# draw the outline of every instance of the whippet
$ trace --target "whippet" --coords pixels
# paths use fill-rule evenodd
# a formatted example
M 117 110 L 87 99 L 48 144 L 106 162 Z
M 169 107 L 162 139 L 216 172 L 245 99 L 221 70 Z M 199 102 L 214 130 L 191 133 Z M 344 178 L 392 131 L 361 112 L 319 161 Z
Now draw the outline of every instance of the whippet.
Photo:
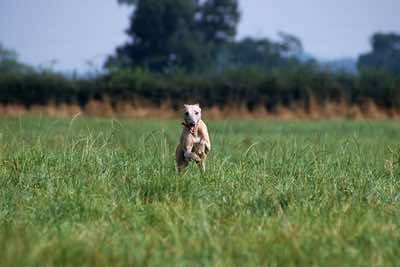
M 178 172 L 181 173 L 188 165 L 190 161 L 195 161 L 196 163 L 203 172 L 205 171 L 205 163 L 207 156 L 211 149 L 211 145 L 209 136 L 206 124 L 202 121 L 201 116 L 201 109 L 198 103 L 194 105 L 184 105 L 184 115 L 183 113 L 184 122 L 181 124 L 184 126 L 181 134 L 180 141 L 176 149 L 176 163 Z

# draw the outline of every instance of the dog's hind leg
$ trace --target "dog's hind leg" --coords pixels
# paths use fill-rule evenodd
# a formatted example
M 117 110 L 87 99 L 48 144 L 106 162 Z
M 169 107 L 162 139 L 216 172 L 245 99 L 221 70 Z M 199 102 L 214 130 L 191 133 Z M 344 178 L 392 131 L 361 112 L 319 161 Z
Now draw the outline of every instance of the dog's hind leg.
M 180 174 L 182 174 L 185 170 L 188 165 L 188 162 L 186 161 L 182 161 L 184 162 L 177 163 L 177 172 Z
M 197 163 L 197 165 L 201 171 L 202 172 L 204 173 L 205 171 L 205 162 L 203 161 L 201 161 Z
M 198 159 L 200 160 L 196 161 L 197 166 L 199 167 L 202 172 L 205 172 L 205 165 L 206 157 L 207 157 L 205 144 L 200 142 L 201 143 L 196 143 L 193 148 L 194 153 L 200 158 Z
M 182 150 L 180 145 L 179 144 L 176 150 L 176 168 L 178 172 L 178 173 L 182 173 L 185 170 L 189 163 L 189 161 L 185 158 L 183 150 Z
M 202 172 L 205 172 L 206 162 L 207 155 L 205 153 L 200 155 L 201 161 L 197 162 L 197 166 L 199 167 Z

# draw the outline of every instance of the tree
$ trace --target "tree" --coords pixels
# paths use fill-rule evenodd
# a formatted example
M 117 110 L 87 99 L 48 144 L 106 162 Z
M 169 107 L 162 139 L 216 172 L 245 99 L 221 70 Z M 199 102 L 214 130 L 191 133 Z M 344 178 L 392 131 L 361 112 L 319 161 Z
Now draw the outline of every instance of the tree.
M 221 45 L 234 39 L 236 32 L 236 26 L 239 20 L 239 16 L 237 0 L 207 0 L 203 1 L 195 0 L 117 0 L 122 4 L 134 5 L 134 11 L 130 19 L 130 25 L 126 32 L 130 38 L 129 42 L 117 48 L 115 55 L 109 57 L 106 63 L 107 68 L 130 68 L 139 66 L 151 70 L 160 71 L 169 67 L 178 67 L 190 70 L 200 69 L 210 64 L 214 59 L 217 51 Z
M 0 72 L 1 74 L 12 73 L 21 73 L 32 72 L 33 68 L 21 63 L 18 61 L 18 57 L 15 51 L 7 49 L 0 44 Z
M 358 60 L 358 66 L 359 70 L 371 69 L 375 69 L 387 71 L 392 73 L 400 77 L 400 35 L 393 33 L 383 34 L 385 33 L 375 33 L 371 39 L 372 51 L 368 53 L 361 55 Z
M 218 55 L 218 64 L 220 68 L 236 68 L 252 66 L 268 70 L 278 67 L 301 64 L 299 58 L 303 53 L 302 45 L 300 40 L 294 36 L 288 34 L 280 33 L 281 40 L 277 42 L 264 38 L 260 39 L 246 38 L 242 40 L 225 45 Z
M 222 44 L 233 41 L 236 34 L 236 28 L 238 23 L 240 19 L 240 14 L 238 10 L 239 9 L 237 1 L 227 0 L 208 0 L 199 6 L 199 11 L 196 15 L 196 19 L 199 25 L 199 29 L 203 35 L 204 41 L 213 43 L 218 44 Z
M 299 38 L 291 34 L 287 33 L 280 31 L 282 32 L 278 32 L 278 36 L 280 37 L 281 41 L 279 44 L 281 52 L 280 52 L 283 56 L 290 57 L 295 57 L 300 55 L 304 52 L 303 49 L 302 43 Z

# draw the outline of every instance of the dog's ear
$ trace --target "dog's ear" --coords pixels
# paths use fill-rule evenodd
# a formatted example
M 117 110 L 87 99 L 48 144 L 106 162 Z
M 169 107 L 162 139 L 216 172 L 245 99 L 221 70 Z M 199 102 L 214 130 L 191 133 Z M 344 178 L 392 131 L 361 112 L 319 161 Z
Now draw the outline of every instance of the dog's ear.
M 199 103 L 196 103 L 195 106 L 200 107 Z
M 189 105 L 188 104 L 184 104 L 184 108 L 187 109 L 189 108 Z

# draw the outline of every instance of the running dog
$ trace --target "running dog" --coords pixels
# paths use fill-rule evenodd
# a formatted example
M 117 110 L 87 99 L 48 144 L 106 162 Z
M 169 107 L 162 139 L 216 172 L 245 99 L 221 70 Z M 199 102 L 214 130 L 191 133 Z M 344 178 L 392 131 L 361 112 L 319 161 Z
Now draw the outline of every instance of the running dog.
M 201 109 L 198 103 L 194 105 L 184 105 L 184 115 L 183 113 L 184 122 L 181 124 L 184 126 L 181 134 L 180 141 L 176 149 L 176 164 L 178 172 L 182 173 L 188 165 L 190 161 L 195 161 L 196 163 L 203 172 L 205 171 L 205 163 L 207 156 L 211 149 L 211 145 L 207 128 L 206 124 L 201 120 Z

